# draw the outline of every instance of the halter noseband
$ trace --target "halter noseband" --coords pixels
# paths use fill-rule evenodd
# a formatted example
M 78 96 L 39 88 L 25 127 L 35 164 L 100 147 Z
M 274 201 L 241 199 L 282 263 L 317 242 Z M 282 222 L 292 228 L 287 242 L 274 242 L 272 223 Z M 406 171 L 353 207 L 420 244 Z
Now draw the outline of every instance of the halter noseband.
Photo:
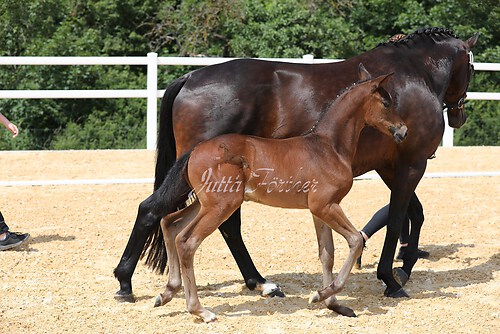
M 449 103 L 444 102 L 443 107 L 443 109 L 451 110 L 452 109 L 460 109 L 458 110 L 464 109 L 466 101 L 468 87 L 470 82 L 470 80 L 474 72 L 473 59 L 473 55 L 472 51 L 468 51 L 469 59 L 469 69 L 467 79 L 467 84 L 465 90 L 463 94 L 457 102 L 455 103 L 447 104 Z

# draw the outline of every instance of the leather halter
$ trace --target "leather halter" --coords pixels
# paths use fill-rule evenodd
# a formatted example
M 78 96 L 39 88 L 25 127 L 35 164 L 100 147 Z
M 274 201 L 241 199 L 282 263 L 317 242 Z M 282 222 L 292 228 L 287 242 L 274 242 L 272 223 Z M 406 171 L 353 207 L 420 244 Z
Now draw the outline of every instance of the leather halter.
M 469 64 L 468 62 L 469 69 L 467 77 L 467 84 L 465 90 L 463 94 L 457 102 L 448 104 L 449 103 L 444 102 L 443 107 L 443 109 L 451 110 L 452 109 L 457 109 L 461 110 L 464 109 L 466 101 L 468 87 L 470 82 L 470 80 L 474 72 L 473 59 L 473 55 L 472 51 L 468 51 L 469 59 Z

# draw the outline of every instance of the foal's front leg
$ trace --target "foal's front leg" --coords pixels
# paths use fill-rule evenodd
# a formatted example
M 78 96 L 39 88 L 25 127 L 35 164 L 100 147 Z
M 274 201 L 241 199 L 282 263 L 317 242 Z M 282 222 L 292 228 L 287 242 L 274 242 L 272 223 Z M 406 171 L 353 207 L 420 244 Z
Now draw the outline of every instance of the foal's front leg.
M 334 246 L 331 228 L 326 225 L 319 219 L 313 216 L 313 219 L 317 237 L 319 257 L 322 264 L 323 276 L 323 287 L 326 288 L 334 281 L 333 273 L 332 273 L 334 261 Z M 325 299 L 325 303 L 327 308 L 339 314 L 350 316 L 355 316 L 354 312 L 351 309 L 339 304 L 335 295 L 333 295 Z
M 311 211 L 314 215 L 324 222 L 334 230 L 343 236 L 347 240 L 349 247 L 349 254 L 340 271 L 336 279 L 331 281 L 329 285 L 323 289 L 314 293 L 310 298 L 310 302 L 319 302 L 325 300 L 341 291 L 345 285 L 349 274 L 357 258 L 361 255 L 363 244 L 362 237 L 350 222 L 338 204 L 332 204 L 320 207 L 317 210 L 313 209 Z M 339 313 L 348 316 L 355 316 L 354 312 L 350 309 L 346 307 L 341 307 L 333 310 Z

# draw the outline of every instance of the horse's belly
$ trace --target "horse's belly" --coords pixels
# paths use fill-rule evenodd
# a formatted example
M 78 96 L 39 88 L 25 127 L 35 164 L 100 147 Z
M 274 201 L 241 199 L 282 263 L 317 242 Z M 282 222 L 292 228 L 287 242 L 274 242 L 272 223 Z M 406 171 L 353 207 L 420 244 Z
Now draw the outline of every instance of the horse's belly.
M 279 185 L 271 184 L 272 185 L 246 186 L 244 196 L 245 201 L 250 201 L 270 206 L 283 208 L 308 209 L 308 194 L 312 191 L 310 185 L 301 185 L 300 187 L 296 186 L 296 188 L 286 187 L 279 187 Z

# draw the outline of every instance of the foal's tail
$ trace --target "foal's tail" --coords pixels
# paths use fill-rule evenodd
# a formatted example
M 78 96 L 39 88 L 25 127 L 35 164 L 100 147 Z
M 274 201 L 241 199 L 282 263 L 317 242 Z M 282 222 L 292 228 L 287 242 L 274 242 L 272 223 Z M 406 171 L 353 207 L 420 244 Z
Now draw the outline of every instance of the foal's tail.
M 189 151 L 179 158 L 168 172 L 163 183 L 155 192 L 161 202 L 156 204 L 161 212 L 161 217 L 174 212 L 185 205 L 186 200 L 191 190 L 185 177 L 187 166 L 191 151 Z M 146 262 L 152 269 L 163 273 L 166 267 L 167 261 L 167 255 L 159 220 L 155 224 L 155 231 L 149 236 L 142 254 L 145 255 L 145 250 L 149 247 L 149 252 L 146 258 Z
M 172 109 L 174 101 L 180 91 L 191 75 L 187 74 L 175 80 L 167 87 L 161 102 L 160 111 L 159 130 L 157 140 L 157 151 L 154 188 L 156 190 L 160 188 L 163 183 L 171 183 L 167 181 L 175 182 L 184 179 L 181 175 L 178 180 L 173 177 L 175 171 L 169 172 L 173 166 L 176 159 L 176 148 L 173 130 Z M 165 271 L 167 260 L 167 255 L 159 220 L 157 220 L 152 228 L 141 254 L 141 258 L 146 257 L 145 263 L 151 268 L 162 273 Z M 186 201 L 178 198 L 172 198 L 173 202 L 182 201 Z M 167 177 L 167 175 L 172 175 L 172 177 Z

